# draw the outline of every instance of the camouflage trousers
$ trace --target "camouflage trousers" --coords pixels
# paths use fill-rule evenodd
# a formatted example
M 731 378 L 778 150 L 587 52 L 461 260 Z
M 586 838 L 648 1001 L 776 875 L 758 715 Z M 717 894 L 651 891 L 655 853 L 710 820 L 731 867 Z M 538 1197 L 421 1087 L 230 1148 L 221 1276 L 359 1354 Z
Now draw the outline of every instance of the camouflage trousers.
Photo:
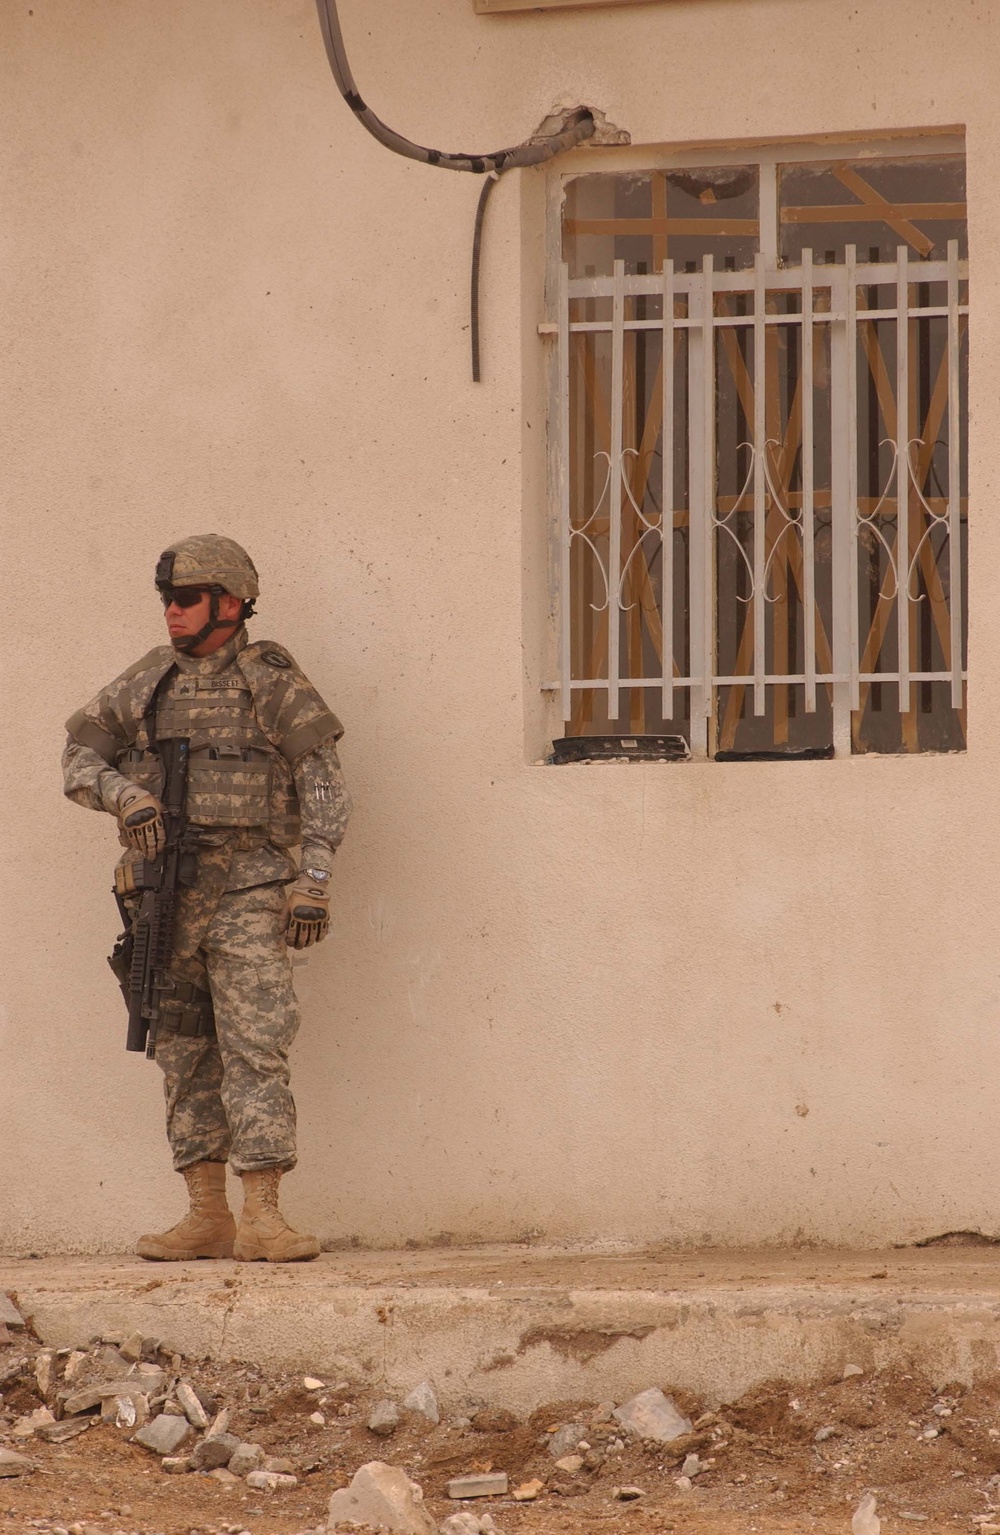
M 156 1059 L 164 1073 L 167 1131 L 176 1171 L 202 1161 L 228 1161 L 236 1173 L 296 1165 L 295 1106 L 289 1087 L 288 1052 L 298 1030 L 299 1012 L 292 986 L 290 959 L 284 940 L 286 897 L 281 883 L 222 893 L 194 954 L 174 961 L 170 974 L 211 990 L 218 1038 L 191 1038 L 163 1031 L 156 1040 Z

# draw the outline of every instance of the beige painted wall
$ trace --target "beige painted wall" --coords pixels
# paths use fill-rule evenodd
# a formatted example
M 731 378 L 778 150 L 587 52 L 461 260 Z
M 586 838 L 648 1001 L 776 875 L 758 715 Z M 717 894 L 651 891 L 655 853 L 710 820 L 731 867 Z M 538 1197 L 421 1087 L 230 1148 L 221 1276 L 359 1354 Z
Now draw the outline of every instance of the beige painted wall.
M 397 128 L 443 148 L 485 150 L 522 138 L 556 102 L 597 106 L 641 144 L 966 125 L 974 269 L 970 752 L 960 757 L 765 765 L 548 769 L 530 764 L 524 721 L 537 720 L 544 598 L 544 415 L 539 206 L 545 173 L 502 184 L 491 206 L 485 265 L 485 383 L 468 381 L 466 309 L 474 182 L 392 157 L 353 124 L 330 79 L 310 0 L 1 0 L 0 32 L 0 416 L 3 572 L 0 1116 L 0 1241 L 8 1250 L 116 1250 L 180 1206 L 162 1135 L 159 1072 L 123 1050 L 125 1018 L 103 958 L 114 931 L 111 824 L 60 799 L 61 721 L 103 681 L 161 637 L 151 564 L 170 537 L 215 527 L 246 542 L 263 573 L 264 597 L 253 633 L 286 641 L 348 723 L 343 759 L 359 806 L 336 871 L 336 934 L 297 972 L 306 1021 L 295 1054 L 302 1165 L 287 1187 L 290 1212 L 324 1237 L 386 1244 L 440 1234 L 693 1242 L 892 1242 L 958 1227 L 1000 1228 L 996 1118 L 1000 981 L 995 953 L 1000 650 L 994 574 L 1000 565 L 996 467 L 1000 100 L 995 87 L 1000 11 L 972 0 L 716 0 L 476 17 L 469 0 L 341 0 L 360 89 Z

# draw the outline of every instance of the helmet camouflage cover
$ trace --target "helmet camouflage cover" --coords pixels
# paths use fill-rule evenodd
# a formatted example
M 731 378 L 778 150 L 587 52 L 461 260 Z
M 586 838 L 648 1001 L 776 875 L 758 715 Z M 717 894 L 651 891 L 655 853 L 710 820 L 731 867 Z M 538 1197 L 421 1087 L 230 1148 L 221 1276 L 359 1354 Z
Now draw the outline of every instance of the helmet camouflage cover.
M 218 534 L 203 534 L 184 538 L 169 546 L 161 555 L 156 567 L 155 584 L 159 590 L 173 586 L 219 586 L 234 597 L 250 602 L 259 595 L 258 573 L 246 551 L 232 539 Z

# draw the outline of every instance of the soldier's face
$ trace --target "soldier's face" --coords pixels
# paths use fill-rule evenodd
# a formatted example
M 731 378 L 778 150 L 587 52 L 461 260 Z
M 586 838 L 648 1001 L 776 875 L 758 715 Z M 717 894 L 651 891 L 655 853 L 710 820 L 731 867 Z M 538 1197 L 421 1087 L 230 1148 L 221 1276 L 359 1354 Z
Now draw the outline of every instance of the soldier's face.
M 206 590 L 198 590 L 196 600 L 185 606 L 174 597 L 165 607 L 165 619 L 171 644 L 195 635 L 209 622 L 211 614 L 211 594 Z M 210 655 L 227 642 L 238 622 L 242 604 L 240 600 L 224 592 L 218 598 L 218 616 L 227 626 L 212 631 L 202 642 L 189 653 L 195 656 Z M 182 589 L 185 604 L 196 594 L 196 588 Z

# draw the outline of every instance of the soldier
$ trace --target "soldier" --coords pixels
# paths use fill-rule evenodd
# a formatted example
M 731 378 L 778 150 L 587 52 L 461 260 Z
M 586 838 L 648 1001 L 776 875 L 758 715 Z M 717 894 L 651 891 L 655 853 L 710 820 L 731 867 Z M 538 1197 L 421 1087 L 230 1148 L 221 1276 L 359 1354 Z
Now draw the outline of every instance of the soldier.
M 167 1132 L 175 1167 L 186 1179 L 191 1209 L 170 1231 L 141 1237 L 135 1251 L 151 1260 L 237 1257 L 283 1262 L 317 1257 L 319 1242 L 288 1227 L 277 1205 L 280 1177 L 296 1165 L 295 1108 L 289 1088 L 288 1052 L 300 1024 L 287 948 L 306 949 L 329 932 L 329 873 L 351 809 L 335 747 L 343 728 L 285 649 L 270 641 L 250 643 L 245 625 L 259 592 L 257 572 L 247 553 L 230 538 L 209 534 L 182 539 L 162 553 L 155 574 L 170 638 L 120 675 L 68 721 L 63 765 L 65 794 L 78 804 L 115 815 L 124 851 L 116 871 L 117 889 L 128 889 L 127 867 L 162 850 L 164 837 L 157 742 L 184 736 L 190 744 L 186 811 L 197 845 L 197 880 L 179 895 L 170 977 L 173 987 L 156 1031 L 155 1056 L 164 1073 Z M 238 1227 L 225 1199 L 226 1161 L 243 1181 L 244 1201 Z M 288 850 L 301 845 L 299 869 Z

